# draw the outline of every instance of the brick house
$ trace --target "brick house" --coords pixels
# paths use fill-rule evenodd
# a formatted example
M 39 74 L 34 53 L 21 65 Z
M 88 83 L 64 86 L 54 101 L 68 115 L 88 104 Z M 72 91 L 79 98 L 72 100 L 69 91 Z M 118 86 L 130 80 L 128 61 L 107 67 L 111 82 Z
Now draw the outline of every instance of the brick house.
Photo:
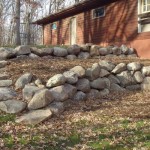
M 137 51 L 138 55 L 143 58 L 150 58 L 150 0 L 87 0 L 54 14 L 48 16 L 40 20 L 37 20 L 35 23 L 43 26 L 43 45 L 59 45 L 66 44 L 64 45 L 91 43 L 99 45 L 105 46 L 112 43 L 118 45 L 122 44 L 126 44 L 129 46 L 134 47 Z

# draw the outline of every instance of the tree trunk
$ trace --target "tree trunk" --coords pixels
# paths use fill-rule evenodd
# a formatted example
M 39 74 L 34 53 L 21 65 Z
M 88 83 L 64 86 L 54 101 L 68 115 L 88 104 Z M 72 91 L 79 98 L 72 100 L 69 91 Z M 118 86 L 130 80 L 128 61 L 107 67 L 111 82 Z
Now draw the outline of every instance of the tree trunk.
M 15 45 L 21 45 L 20 32 L 20 0 L 16 0 L 15 3 L 16 1 L 16 13 L 15 20 L 16 24 L 15 33 Z

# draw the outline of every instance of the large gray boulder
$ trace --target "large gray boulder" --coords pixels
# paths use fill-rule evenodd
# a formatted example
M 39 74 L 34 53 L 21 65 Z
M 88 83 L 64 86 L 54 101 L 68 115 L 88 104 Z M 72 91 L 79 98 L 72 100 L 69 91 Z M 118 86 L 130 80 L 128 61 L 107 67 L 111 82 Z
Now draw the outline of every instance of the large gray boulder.
M 81 49 L 79 48 L 81 47 L 75 44 L 71 46 L 67 49 L 67 50 L 69 54 L 76 55 L 78 55 L 79 54 Z
M 0 50 L 0 60 L 5 60 L 16 56 L 14 55 L 16 54 L 14 50 L 10 48 L 5 48 L 1 47 Z
M 49 79 L 46 85 L 48 88 L 54 87 L 62 85 L 66 82 L 66 80 L 65 76 L 61 74 L 56 74 L 58 75 L 55 75 Z
M 67 49 L 62 48 L 58 47 L 54 47 L 54 50 L 53 54 L 58 57 L 64 57 L 68 55 Z
M 90 83 L 88 79 L 84 78 L 83 79 L 79 79 L 76 85 L 77 89 L 78 90 L 84 92 L 89 92 L 90 90 Z
M 0 87 L 8 87 L 12 85 L 12 80 L 0 80 Z
M 61 115 L 64 111 L 65 110 L 64 105 L 62 102 L 54 102 L 50 104 L 47 108 L 49 108 L 51 110 L 52 114 L 57 115 Z
M 127 90 L 132 91 L 137 91 L 141 90 L 141 85 L 139 84 L 135 84 L 137 85 L 131 85 L 126 87 Z
M 67 55 L 66 59 L 67 58 L 69 60 L 73 60 L 77 59 L 77 56 L 75 55 Z
M 127 54 L 129 53 L 129 49 L 126 45 L 122 45 L 120 48 L 122 52 L 122 54 L 128 55 Z
M 30 85 L 25 85 L 25 86 L 22 92 L 23 94 L 23 99 L 29 101 L 33 98 L 33 95 L 38 91 L 42 89 L 37 87 L 38 86 Z
M 73 100 L 76 101 L 82 101 L 86 100 L 87 97 L 86 94 L 81 91 L 78 91 L 74 96 Z
M 117 74 L 118 74 L 126 70 L 127 68 L 126 64 L 125 63 L 121 63 L 117 65 L 112 71 L 112 73 Z
M 0 61 L 0 68 L 3 68 L 9 64 L 8 61 L 3 60 L 5 61 Z
M 33 110 L 45 107 L 46 106 L 51 103 L 54 99 L 50 91 L 46 89 L 42 89 L 44 90 L 41 90 L 35 93 L 35 94 L 31 100 L 28 105 L 28 109 L 31 110 Z
M 102 79 L 102 77 L 106 77 L 106 76 L 110 75 L 110 72 L 106 71 L 108 70 L 102 69 L 100 71 L 100 75 L 99 75 Z
M 39 56 L 33 53 L 30 53 L 29 56 L 29 58 L 34 59 L 41 58 Z
M 90 52 L 90 47 L 88 45 L 82 44 L 81 46 L 80 44 L 81 51 L 86 52 Z
M 140 71 L 136 71 L 134 74 L 134 78 L 137 83 L 142 83 L 144 79 L 144 77 Z
M 31 53 L 30 47 L 26 45 L 22 45 L 15 48 L 16 55 L 26 55 Z
M 41 122 L 42 122 L 47 119 L 51 117 L 52 115 L 52 111 L 51 113 L 50 109 L 44 109 L 42 110 L 37 110 L 31 111 L 28 113 L 21 116 L 15 120 L 16 123 L 27 124 L 35 125 Z
M 90 58 L 90 54 L 87 52 L 80 52 L 78 56 L 78 59 L 86 59 Z
M 150 74 L 150 66 L 145 66 L 142 68 L 142 72 L 143 76 L 149 76 Z
M 142 67 L 142 66 L 140 62 L 134 62 L 127 64 L 127 69 L 130 71 L 139 71 Z
M 35 47 L 31 47 L 31 52 L 41 57 L 43 56 L 52 55 L 53 53 L 53 48 L 45 48 L 39 49 Z
M 141 89 L 144 90 L 148 90 L 149 92 L 150 88 L 150 77 L 145 77 L 144 80 L 141 85 Z
M 88 94 L 87 92 L 87 98 L 91 100 L 94 100 L 100 98 L 100 94 L 99 90 L 93 89 L 92 88 Z
M 90 80 L 94 80 L 98 78 L 100 74 L 100 67 L 98 63 L 96 63 L 92 65 L 92 68 L 88 68 L 86 71 L 86 77 Z
M 21 112 L 25 109 L 27 104 L 24 102 L 19 101 L 15 100 L 6 100 L 8 101 L 4 101 L 0 102 L 0 110 L 1 110 L 7 113 L 15 114 Z
M 99 78 L 95 80 L 90 83 L 91 87 L 95 89 L 102 90 L 107 88 L 108 90 L 110 87 L 110 82 L 108 78 Z
M 100 97 L 103 97 L 109 95 L 110 91 L 108 89 L 104 89 L 99 92 Z
M 97 45 L 92 45 L 90 49 L 90 55 L 91 57 L 95 56 L 99 56 L 99 46 Z
M 107 70 L 108 71 L 112 71 L 115 67 L 115 66 L 112 62 L 104 60 L 103 60 L 99 62 L 100 67 L 103 69 Z
M 13 99 L 17 96 L 16 92 L 9 88 L 0 88 L 0 101 L 3 101 Z
M 122 87 L 115 83 L 112 83 L 110 87 L 110 91 L 119 92 L 125 91 L 125 88 Z
M 121 53 L 122 53 L 120 48 L 116 46 L 112 48 L 112 53 L 115 55 L 121 55 Z
M 66 85 L 60 85 L 62 86 L 55 87 L 51 89 L 50 88 L 50 92 L 51 92 L 53 96 L 55 101 L 64 101 L 68 99 L 73 97 L 77 90 L 76 87 L 73 86 L 68 84 L 64 84 Z
M 115 76 L 111 74 L 108 76 L 108 80 L 109 79 L 111 83 L 120 84 L 120 83 L 119 79 Z
M 119 74 L 117 74 L 117 77 L 120 81 L 121 86 L 125 87 L 131 85 L 135 84 L 136 82 L 133 77 L 129 71 L 124 71 Z
M 25 85 L 31 82 L 33 75 L 31 73 L 27 73 L 18 78 L 15 84 L 15 88 L 18 89 L 23 89 Z
M 108 48 L 99 48 L 99 54 L 103 56 L 110 54 Z
M 67 71 L 62 74 L 65 76 L 66 80 L 66 82 L 70 84 L 73 84 L 77 83 L 78 79 L 78 76 L 75 72 L 71 71 Z
M 73 68 L 69 70 L 74 72 L 79 76 L 77 77 L 81 78 L 85 76 L 85 69 L 81 66 L 76 66 Z

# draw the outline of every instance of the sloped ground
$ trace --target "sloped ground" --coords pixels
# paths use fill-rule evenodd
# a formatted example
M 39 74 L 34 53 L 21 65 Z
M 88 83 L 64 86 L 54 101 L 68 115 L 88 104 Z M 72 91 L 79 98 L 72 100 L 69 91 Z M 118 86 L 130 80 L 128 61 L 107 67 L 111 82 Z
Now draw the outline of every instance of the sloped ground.
M 7 114 L 0 112 L 0 149 L 25 149 L 65 150 L 71 149 L 76 150 L 89 150 L 93 149 L 100 150 L 128 150 L 132 149 L 141 150 L 141 149 L 148 150 L 150 149 L 150 92 L 127 92 L 125 93 L 112 93 L 108 96 L 101 99 L 94 100 L 90 99 L 85 102 L 75 103 L 66 102 L 67 105 L 66 110 L 61 116 L 54 117 L 34 127 L 32 126 L 26 126 L 14 123 L 14 120 L 16 116 Z M 61 73 L 77 65 L 81 65 L 86 68 L 99 61 L 98 59 L 80 60 L 70 61 L 62 59 L 54 59 L 50 60 L 46 59 L 40 59 L 36 60 L 12 60 L 9 65 L 7 69 L 12 79 L 15 79 L 21 75 L 26 72 L 32 72 L 35 76 L 40 78 L 44 82 L 50 77 L 57 73 Z M 141 61 L 143 64 L 148 65 L 150 64 L 150 60 L 128 59 L 113 59 L 110 61 L 117 62 L 122 62 Z

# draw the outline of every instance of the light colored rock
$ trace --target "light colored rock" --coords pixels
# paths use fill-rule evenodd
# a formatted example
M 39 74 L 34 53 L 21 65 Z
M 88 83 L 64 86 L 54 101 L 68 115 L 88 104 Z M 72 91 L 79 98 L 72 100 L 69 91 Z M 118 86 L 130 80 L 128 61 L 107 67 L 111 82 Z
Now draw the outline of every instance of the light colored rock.
M 9 48 L 5 48 L 1 47 L 0 50 L 0 60 L 5 60 L 11 58 L 15 56 L 15 51 L 13 49 Z
M 52 103 L 48 106 L 48 107 L 54 115 L 61 115 L 64 111 L 65 110 L 64 105 L 62 102 L 54 102 Z
M 67 55 L 67 59 L 72 60 L 78 59 L 77 58 L 77 56 L 75 55 Z
M 129 71 L 124 71 L 119 74 L 117 74 L 117 77 L 120 81 L 121 86 L 125 87 L 131 85 L 135 84 L 136 82 L 133 77 Z
M 145 66 L 142 68 L 142 72 L 143 76 L 149 76 L 150 74 L 150 66 Z
M 129 48 L 128 54 L 131 55 L 135 53 L 135 49 L 133 48 Z
M 67 49 L 62 48 L 58 47 L 54 47 L 54 52 L 53 52 L 55 56 L 60 57 L 64 57 L 68 55 Z
M 139 84 L 135 84 L 137 85 L 131 85 L 126 87 L 126 89 L 132 91 L 136 91 L 141 90 L 141 85 Z
M 22 45 L 17 47 L 16 46 L 15 51 L 17 55 L 26 55 L 31 53 L 30 47 L 26 45 Z
M 62 85 L 66 82 L 66 80 L 65 76 L 61 74 L 56 74 L 58 75 L 55 75 L 49 79 L 46 85 L 48 88 L 54 87 Z
M 128 55 L 127 54 L 129 53 L 129 49 L 126 45 L 122 45 L 120 48 L 122 52 L 122 54 Z
M 4 101 L 0 102 L 0 110 L 4 111 L 4 112 L 13 114 L 21 112 L 25 109 L 27 104 L 24 102 L 19 101 L 15 100 L 6 100 L 8 101 Z
M 2 68 L 8 65 L 9 63 L 6 61 L 0 61 L 0 68 Z
M 62 74 L 65 76 L 66 80 L 66 82 L 70 84 L 73 84 L 77 83 L 78 79 L 78 76 L 75 72 L 71 71 L 67 71 Z
M 139 71 L 142 67 L 141 63 L 137 62 L 134 62 L 127 64 L 127 69 L 130 71 Z
M 8 87 L 12 85 L 12 80 L 0 80 L 0 87 Z
M 75 66 L 74 68 L 70 69 L 70 70 L 74 72 L 79 76 L 77 77 L 81 78 L 85 76 L 85 69 L 81 66 Z
M 86 52 L 90 52 L 90 47 L 87 45 L 82 44 L 81 46 L 80 44 L 81 51 Z
M 91 89 L 89 93 L 87 93 L 87 97 L 88 99 L 92 99 L 92 100 L 100 98 L 100 92 L 99 91 L 95 89 Z
M 45 107 L 46 106 L 51 103 L 54 99 L 54 98 L 50 91 L 46 89 L 42 89 L 44 90 L 41 90 L 35 93 L 35 94 L 31 100 L 28 104 L 28 108 L 29 110 L 33 110 Z
M 29 56 L 29 58 L 33 59 L 40 58 L 39 56 L 33 53 L 30 53 Z
M 15 88 L 18 89 L 23 89 L 25 85 L 31 82 L 33 75 L 31 73 L 27 73 L 18 78 L 15 84 Z
M 120 83 L 119 79 L 115 76 L 111 74 L 108 76 L 108 80 L 109 79 L 111 83 L 120 84 Z
M 102 90 L 107 88 L 108 90 L 110 87 L 110 82 L 108 78 L 99 78 L 95 80 L 90 83 L 91 87 L 95 89 Z
M 41 122 L 42 122 L 47 119 L 51 117 L 52 115 L 52 111 L 51 113 L 50 109 L 44 109 L 42 110 L 37 110 L 31 111 L 28 113 L 21 116 L 14 121 L 17 123 L 26 124 L 30 124 L 35 125 L 40 123 Z
M 95 56 L 99 56 L 99 46 L 97 45 L 92 45 L 90 49 L 90 55 L 91 57 Z
M 73 97 L 77 90 L 76 87 L 73 86 L 68 84 L 66 84 L 50 89 L 50 93 L 51 92 L 53 96 L 55 101 L 64 101 L 68 99 Z
M 38 80 L 34 80 L 36 81 L 34 82 L 36 86 L 38 86 L 43 85 L 42 81 L 40 79 L 36 79 Z
M 3 101 L 13 99 L 17 96 L 16 92 L 9 88 L 0 88 L 0 101 Z
M 105 90 L 101 90 L 99 93 L 101 97 L 103 97 L 109 95 L 109 93 L 110 93 L 108 89 L 103 89 Z
M 121 55 L 121 49 L 118 47 L 116 46 L 112 48 L 112 53 L 115 55 Z
M 87 97 L 86 94 L 81 91 L 78 91 L 74 96 L 73 100 L 76 101 L 82 101 L 86 100 Z
M 88 68 L 86 71 L 86 77 L 90 80 L 94 80 L 98 78 L 100 73 L 100 67 L 98 63 L 94 63 L 92 66 L 92 68 Z
M 141 88 L 142 90 L 146 90 L 147 91 L 148 90 L 149 92 L 150 88 L 150 77 L 145 77 L 143 83 L 141 84 Z
M 125 88 L 123 88 L 117 84 L 113 83 L 112 83 L 110 87 L 110 91 L 114 91 L 119 92 L 125 91 Z
M 83 79 L 79 79 L 76 85 L 77 89 L 78 90 L 79 90 L 83 92 L 89 92 L 90 90 L 90 83 L 88 79 L 84 78 Z
M 53 53 L 53 49 L 51 48 L 43 48 L 39 49 L 35 47 L 31 47 L 31 52 L 36 55 L 41 57 L 44 56 L 51 55 Z
M 108 55 L 109 54 L 109 50 L 106 48 L 99 48 L 99 54 L 103 56 Z
M 137 83 L 142 83 L 144 79 L 144 77 L 140 71 L 136 71 L 134 74 L 134 78 Z
M 102 79 L 102 77 L 106 77 L 106 76 L 110 75 L 110 72 L 106 71 L 108 70 L 102 69 L 100 71 L 100 75 L 99 75 Z
M 127 68 L 126 64 L 125 63 L 121 63 L 117 65 L 112 71 L 112 73 L 117 74 L 118 74 L 126 70 Z
M 115 67 L 115 65 L 111 62 L 103 60 L 99 62 L 100 67 L 103 69 L 107 70 L 108 71 L 112 71 Z
M 33 95 L 38 91 L 42 89 L 40 88 L 39 88 L 33 85 L 25 85 L 25 86 L 22 92 L 23 94 L 23 99 L 29 101 L 33 98 Z
M 69 54 L 78 55 L 80 52 L 80 46 L 79 46 L 75 44 L 71 46 L 67 49 L 68 53 Z
M 87 52 L 80 52 L 78 56 L 78 59 L 86 59 L 90 58 L 90 54 Z

